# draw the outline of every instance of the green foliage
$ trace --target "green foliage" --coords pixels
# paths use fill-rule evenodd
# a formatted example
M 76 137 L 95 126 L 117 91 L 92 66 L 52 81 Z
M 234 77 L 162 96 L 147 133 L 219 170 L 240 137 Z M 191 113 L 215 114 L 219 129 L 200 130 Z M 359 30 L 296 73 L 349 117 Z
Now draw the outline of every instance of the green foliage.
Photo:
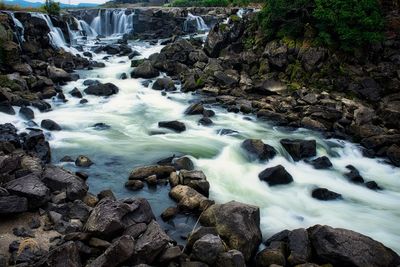
M 377 0 L 268 0 L 268 1 L 258 16 L 258 20 L 264 32 L 267 39 L 280 38 L 288 37 L 294 39 L 311 38 L 316 37 L 317 43 L 327 46 L 333 46 L 345 51 L 351 51 L 369 44 L 382 40 L 383 36 L 384 20 Z
M 46 0 L 44 5 L 40 8 L 42 8 L 44 12 L 48 13 L 50 15 L 59 15 L 60 13 L 60 6 L 59 2 L 55 2 L 52 0 Z
M 180 7 L 204 6 L 207 7 L 217 7 L 236 6 L 246 6 L 250 4 L 251 3 L 253 3 L 261 1 L 261 0 L 211 0 L 175 0 L 171 2 L 171 6 Z

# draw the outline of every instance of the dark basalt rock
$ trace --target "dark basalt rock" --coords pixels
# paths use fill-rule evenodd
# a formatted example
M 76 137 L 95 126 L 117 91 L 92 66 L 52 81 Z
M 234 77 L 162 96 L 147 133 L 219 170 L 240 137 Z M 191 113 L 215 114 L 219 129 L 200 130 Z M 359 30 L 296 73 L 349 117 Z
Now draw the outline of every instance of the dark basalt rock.
M 295 161 L 299 161 L 299 160 L 311 157 L 316 156 L 316 141 L 314 140 L 297 140 L 299 139 L 292 140 L 286 139 L 282 139 L 280 142 L 281 144 L 290 155 L 293 159 Z
M 125 187 L 131 190 L 136 191 L 142 189 L 144 187 L 144 183 L 140 180 L 130 180 L 125 183 Z
M 145 60 L 145 61 L 138 65 L 131 73 L 131 77 L 134 78 L 154 78 L 158 76 L 159 75 L 159 71 L 154 68 L 149 60 Z
M 311 261 L 311 254 L 312 252 L 311 243 L 309 239 L 308 233 L 306 229 L 300 228 L 302 229 L 297 229 L 290 232 L 288 236 L 289 246 L 289 252 L 288 261 L 290 265 L 295 266 L 299 264 L 307 263 L 307 262 Z
M 62 130 L 60 126 L 55 122 L 54 121 L 49 119 L 46 119 L 41 121 L 41 127 L 47 130 L 52 131 L 58 131 Z
M 42 162 L 49 163 L 51 159 L 51 152 L 49 144 L 45 139 L 45 138 L 44 134 L 40 131 L 31 131 L 29 134 L 23 137 L 23 148 L 28 151 L 35 153 L 42 161 Z
M 324 156 L 323 156 L 321 157 L 320 157 L 309 162 L 315 169 L 327 169 L 332 167 L 332 164 L 328 157 Z
M 288 184 L 294 181 L 292 177 L 285 169 L 282 165 L 279 165 L 274 167 L 268 168 L 263 171 L 259 174 L 259 179 L 266 182 L 271 186 L 277 185 Z
M 248 139 L 242 142 L 242 148 L 246 150 L 250 155 L 251 156 L 255 156 L 257 159 L 262 160 L 272 159 L 276 154 L 277 153 L 275 149 L 271 146 L 263 143 L 262 140 L 258 139 Z
M 185 131 L 186 129 L 186 127 L 184 123 L 180 122 L 175 120 L 176 121 L 162 121 L 158 123 L 158 126 L 162 128 L 167 128 L 179 133 Z
M 204 126 L 208 126 L 212 124 L 213 124 L 213 122 L 210 118 L 206 117 L 201 118 L 198 122 L 199 124 Z
M 35 266 L 42 267 L 59 267 L 63 266 L 76 267 L 81 267 L 82 265 L 78 247 L 73 241 L 70 241 L 50 251 L 48 255 L 39 261 Z
M 88 157 L 83 155 L 79 155 L 76 159 L 75 161 L 75 165 L 79 167 L 82 167 L 87 168 L 94 164 Z
M 16 114 L 14 109 L 11 105 L 11 104 L 7 102 L 2 102 L 4 103 L 0 103 L 0 112 L 3 113 L 10 115 L 14 115 Z
M 204 110 L 204 108 L 203 104 L 199 103 L 193 103 L 186 109 L 184 113 L 187 115 L 192 115 L 203 114 Z
M 198 260 L 202 262 L 204 262 L 210 265 L 213 265 L 217 259 L 218 255 L 226 250 L 225 249 L 223 242 L 219 236 L 208 234 L 206 235 L 205 235 L 195 242 L 193 246 L 192 251 L 190 258 L 193 260 Z
M 28 209 L 28 202 L 27 198 L 14 195 L 10 195 L 12 196 L 0 196 L 0 214 L 3 215 L 19 213 L 26 212 Z
M 317 188 L 312 191 L 312 197 L 319 200 L 324 200 L 324 201 L 340 199 L 342 198 L 341 194 L 336 193 L 325 188 Z
M 171 78 L 165 77 L 163 78 L 159 78 L 153 83 L 152 88 L 152 89 L 157 90 L 173 91 L 177 90 L 176 89 L 175 85 Z
M 242 253 L 240 251 L 236 250 L 230 250 L 227 252 L 221 253 L 219 254 L 216 262 L 216 266 L 233 267 L 244 267 L 246 266 L 244 257 Z
M 114 94 L 117 94 L 119 90 L 118 87 L 111 83 L 99 84 L 101 83 L 97 84 L 91 85 L 83 91 L 85 92 L 85 93 L 90 95 L 103 96 L 110 96 Z
M 364 183 L 364 179 L 363 178 L 360 174 L 358 170 L 353 166 L 352 165 L 348 165 L 345 167 L 351 171 L 345 174 L 344 174 L 351 182 L 356 183 Z
M 69 92 L 70 95 L 74 97 L 81 98 L 83 97 L 82 93 L 80 92 L 78 88 L 75 87 L 74 89 Z
M 173 160 L 173 166 L 174 166 L 176 170 L 186 170 L 190 171 L 194 169 L 194 165 L 192 161 L 189 157 L 181 157 Z
M 365 183 L 365 186 L 368 188 L 372 190 L 382 190 L 382 188 L 374 181 L 369 181 Z
M 28 120 L 33 120 L 35 116 L 34 117 L 34 113 L 33 110 L 27 107 L 21 107 L 20 112 L 19 110 L 19 115 L 25 119 Z

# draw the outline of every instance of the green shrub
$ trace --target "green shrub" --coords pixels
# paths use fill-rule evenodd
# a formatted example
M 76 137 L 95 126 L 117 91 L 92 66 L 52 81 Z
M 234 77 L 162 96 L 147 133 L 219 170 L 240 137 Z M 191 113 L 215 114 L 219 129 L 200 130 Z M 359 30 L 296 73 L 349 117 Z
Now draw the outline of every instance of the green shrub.
M 306 31 L 312 29 L 316 30 L 317 42 L 323 45 L 337 47 L 345 51 L 350 51 L 378 41 L 382 40 L 383 36 L 384 20 L 377 0 L 268 0 L 261 12 L 258 15 L 258 20 L 264 32 L 267 39 L 288 37 L 293 39 L 304 38 Z
M 52 0 L 46 0 L 44 6 L 42 6 L 42 8 L 44 11 L 50 15 L 59 15 L 60 11 L 60 6 L 59 2 L 55 2 Z

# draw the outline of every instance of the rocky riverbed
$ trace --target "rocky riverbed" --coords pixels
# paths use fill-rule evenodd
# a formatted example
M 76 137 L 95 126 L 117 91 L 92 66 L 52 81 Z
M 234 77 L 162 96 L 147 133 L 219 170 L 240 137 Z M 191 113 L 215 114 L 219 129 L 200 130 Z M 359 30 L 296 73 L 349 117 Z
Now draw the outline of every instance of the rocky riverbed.
M 360 94 L 352 99 L 340 92 L 312 90 L 318 77 L 312 77 L 299 90 L 287 89 L 291 65 L 300 62 L 299 73 L 319 70 L 331 56 L 328 51 L 301 48 L 297 50 L 278 42 L 267 44 L 263 52 L 243 47 L 250 17 L 239 18 L 235 10 L 128 10 L 80 11 L 60 18 L 26 13 L 0 14 L 3 58 L 1 63 L 0 118 L 0 266 L 316 266 L 329 264 L 333 266 L 396 266 L 400 264 L 397 208 L 400 201 L 398 138 L 396 94 L 389 85 L 397 80 L 393 73 L 369 66 L 376 83 L 383 90 L 353 90 Z M 396 38 L 381 48 L 391 52 L 381 60 L 389 69 L 397 65 L 395 48 L 398 44 Z M 349 82 L 371 85 L 360 78 L 365 72 L 348 77 Z M 188 37 L 189 32 L 203 31 L 211 27 L 210 33 Z M 375 100 L 369 97 L 362 98 L 365 92 L 380 93 Z M 111 18 L 111 27 L 104 27 L 103 16 Z M 379 75 L 385 75 L 391 82 L 382 84 Z M 208 13 L 210 20 L 192 15 Z M 147 26 L 140 28 L 144 16 Z M 361 141 L 362 146 L 346 141 Z M 163 21 L 166 27 L 157 28 Z M 148 40 L 129 40 L 134 37 Z

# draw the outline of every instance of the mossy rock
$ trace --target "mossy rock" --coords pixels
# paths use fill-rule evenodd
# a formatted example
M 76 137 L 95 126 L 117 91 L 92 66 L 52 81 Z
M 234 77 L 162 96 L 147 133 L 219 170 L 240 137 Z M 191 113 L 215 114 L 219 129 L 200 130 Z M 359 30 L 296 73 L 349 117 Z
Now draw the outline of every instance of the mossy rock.
M 143 63 L 144 61 L 144 59 L 139 59 L 135 60 L 132 60 L 131 63 L 131 67 L 136 67 Z

